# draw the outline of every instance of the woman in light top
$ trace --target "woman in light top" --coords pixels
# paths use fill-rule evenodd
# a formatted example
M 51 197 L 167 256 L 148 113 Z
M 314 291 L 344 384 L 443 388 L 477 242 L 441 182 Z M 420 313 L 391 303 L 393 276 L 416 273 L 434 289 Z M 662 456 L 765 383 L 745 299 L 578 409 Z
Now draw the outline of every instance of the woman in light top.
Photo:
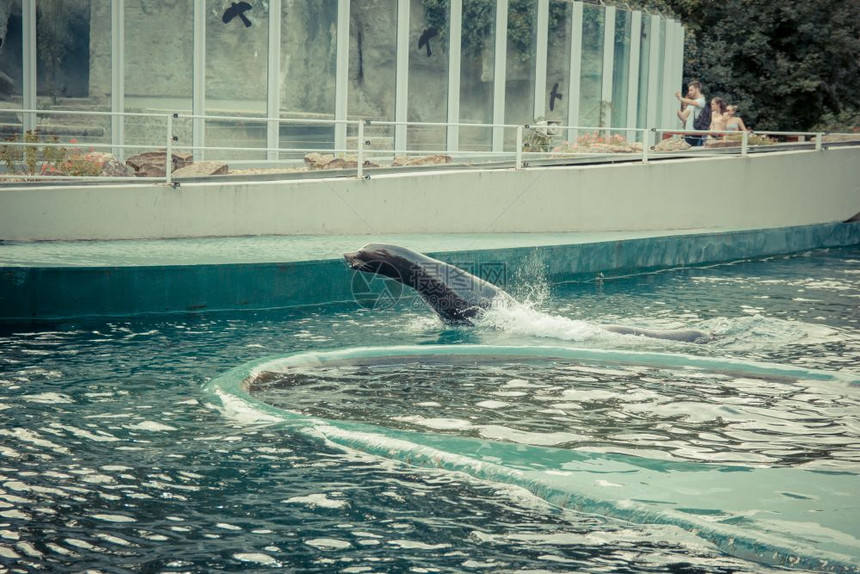
M 737 105 L 730 105 L 726 107 L 727 119 L 725 129 L 727 131 L 749 131 L 742 119 L 736 115 L 737 111 Z
M 728 118 L 726 103 L 720 97 L 714 97 L 711 101 L 711 123 L 709 131 L 714 132 L 721 132 L 726 131 L 726 127 Z M 723 135 L 718 133 L 714 137 L 720 137 Z

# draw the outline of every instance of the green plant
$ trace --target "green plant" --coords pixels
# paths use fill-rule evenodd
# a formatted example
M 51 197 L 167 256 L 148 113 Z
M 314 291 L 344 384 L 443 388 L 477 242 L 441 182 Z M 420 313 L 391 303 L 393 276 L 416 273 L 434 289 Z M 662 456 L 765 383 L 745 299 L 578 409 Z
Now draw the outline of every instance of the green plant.
M 525 131 L 522 142 L 523 151 L 528 152 L 546 152 L 550 151 L 552 138 L 543 117 L 534 120 L 537 126 L 529 126 Z
M 4 141 L 10 142 L 0 147 L 0 159 L 6 164 L 8 173 L 15 173 L 17 164 L 23 160 L 23 151 L 21 147 L 17 145 L 19 138 L 17 134 L 9 137 Z
M 62 161 L 57 166 L 58 170 L 63 174 L 73 176 L 94 176 L 101 175 L 104 160 L 92 151 L 88 152 L 83 152 L 79 150 L 74 150 Z
M 61 165 L 69 159 L 69 150 L 60 144 L 58 136 L 48 136 L 44 140 L 37 130 L 29 130 L 23 134 L 23 140 L 17 134 L 5 139 L 8 143 L 0 146 L 0 159 L 4 162 L 9 173 L 19 173 L 29 175 L 33 175 L 37 173 L 44 174 L 56 173 L 61 170 Z M 76 143 L 74 139 L 70 143 Z

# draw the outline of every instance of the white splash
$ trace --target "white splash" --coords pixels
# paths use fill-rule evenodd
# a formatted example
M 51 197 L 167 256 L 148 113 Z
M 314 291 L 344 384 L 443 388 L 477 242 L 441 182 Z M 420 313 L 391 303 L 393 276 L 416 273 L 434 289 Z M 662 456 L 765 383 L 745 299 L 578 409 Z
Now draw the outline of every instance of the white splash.
M 292 497 L 283 501 L 288 504 L 303 504 L 312 507 L 316 507 L 334 509 L 338 509 L 346 507 L 348 505 L 345 501 L 328 498 L 326 494 L 322 493 L 303 496 Z

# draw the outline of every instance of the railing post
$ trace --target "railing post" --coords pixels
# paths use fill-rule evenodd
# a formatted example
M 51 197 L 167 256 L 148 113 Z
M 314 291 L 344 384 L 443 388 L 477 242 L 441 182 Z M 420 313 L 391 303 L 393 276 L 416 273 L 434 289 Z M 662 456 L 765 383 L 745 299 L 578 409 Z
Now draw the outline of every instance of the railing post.
M 746 157 L 749 151 L 749 132 L 745 130 L 740 134 L 742 135 L 741 156 Z
M 815 149 L 816 151 L 820 151 L 823 149 L 822 145 L 823 137 L 824 133 L 818 132 L 815 136 Z
M 646 165 L 649 161 L 649 155 L 651 139 L 651 134 L 654 129 L 646 129 L 642 131 L 642 163 Z
M 177 112 L 172 114 L 168 114 L 167 119 L 167 140 L 166 151 L 165 174 L 166 182 L 168 185 L 172 185 L 172 144 L 174 140 L 173 135 L 173 119 L 178 117 Z
M 516 142 L 516 152 L 515 169 L 522 169 L 523 165 L 523 137 L 524 125 L 517 125 Z
M 364 158 L 364 121 L 359 120 L 357 134 L 357 153 L 356 157 L 357 165 L 357 178 L 362 180 L 364 176 L 363 172 Z

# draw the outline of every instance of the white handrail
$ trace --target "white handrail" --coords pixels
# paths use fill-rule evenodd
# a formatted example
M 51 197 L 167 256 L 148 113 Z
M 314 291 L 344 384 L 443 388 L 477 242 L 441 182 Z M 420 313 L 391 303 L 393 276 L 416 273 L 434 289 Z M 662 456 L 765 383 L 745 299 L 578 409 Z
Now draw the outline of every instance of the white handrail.
M 578 157 L 600 157 L 630 154 L 626 152 L 576 150 L 570 153 L 555 151 L 525 151 L 524 138 L 528 130 L 540 132 L 552 138 L 555 143 L 566 142 L 560 135 L 568 133 L 635 134 L 634 141 L 641 142 L 641 163 L 648 163 L 655 151 L 657 132 L 686 136 L 708 136 L 741 135 L 739 156 L 746 157 L 751 147 L 750 138 L 752 134 L 782 138 L 797 138 L 804 142 L 811 142 L 815 151 L 822 151 L 824 135 L 854 136 L 860 142 L 860 134 L 826 134 L 822 132 L 778 131 L 707 131 L 678 129 L 567 125 L 542 122 L 523 124 L 493 124 L 461 122 L 420 122 L 360 119 L 311 118 L 214 115 L 195 114 L 180 112 L 126 112 L 48 109 L 27 110 L 15 108 L 0 108 L 4 111 L 22 114 L 104 117 L 154 118 L 164 120 L 165 183 L 172 184 L 172 152 L 177 147 L 193 151 L 210 151 L 266 153 L 266 157 L 278 157 L 284 153 L 299 153 L 319 152 L 340 154 L 349 153 L 349 149 L 320 148 L 316 147 L 271 148 L 267 145 L 262 147 L 179 145 L 175 130 L 177 120 L 241 121 L 246 124 L 311 125 L 345 126 L 356 132 L 357 177 L 365 177 L 365 160 L 369 155 L 379 157 L 421 154 L 455 154 L 460 157 L 484 157 L 513 162 L 515 168 L 520 169 L 528 164 L 525 158 L 545 156 L 552 158 L 562 158 L 572 154 Z M 400 126 L 410 129 L 435 128 L 458 128 L 515 130 L 516 138 L 512 150 L 502 151 L 485 150 L 452 152 L 445 150 L 415 148 L 403 150 L 380 148 L 376 142 L 367 138 L 367 128 Z M 117 143 L 40 141 L 36 142 L 6 140 L 0 143 L 2 147 L 21 147 L 89 149 L 157 149 L 162 146 L 151 143 Z M 21 176 L 0 174 L 0 179 L 21 178 L 35 179 L 42 177 L 34 175 Z M 44 176 L 44 178 L 65 179 L 57 176 Z M 717 152 L 725 156 L 725 148 Z M 132 178 L 146 181 L 152 178 Z

